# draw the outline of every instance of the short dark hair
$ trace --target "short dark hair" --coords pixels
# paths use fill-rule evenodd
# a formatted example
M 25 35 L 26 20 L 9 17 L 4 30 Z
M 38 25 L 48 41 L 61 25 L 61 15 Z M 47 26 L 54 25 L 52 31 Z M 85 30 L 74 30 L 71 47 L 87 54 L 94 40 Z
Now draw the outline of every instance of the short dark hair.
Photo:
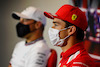
M 78 27 L 73 24 L 72 24 L 67 21 L 63 21 L 67 24 L 66 25 L 65 27 L 73 26 L 74 25 L 76 28 L 76 39 L 83 41 L 84 37 L 84 31 Z

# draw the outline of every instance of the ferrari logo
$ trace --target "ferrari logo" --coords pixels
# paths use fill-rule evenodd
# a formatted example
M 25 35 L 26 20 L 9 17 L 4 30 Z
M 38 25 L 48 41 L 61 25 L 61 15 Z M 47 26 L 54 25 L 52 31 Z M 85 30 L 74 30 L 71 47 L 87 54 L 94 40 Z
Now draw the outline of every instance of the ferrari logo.
M 77 19 L 77 15 L 75 13 L 74 15 L 73 13 L 72 18 L 73 21 Z

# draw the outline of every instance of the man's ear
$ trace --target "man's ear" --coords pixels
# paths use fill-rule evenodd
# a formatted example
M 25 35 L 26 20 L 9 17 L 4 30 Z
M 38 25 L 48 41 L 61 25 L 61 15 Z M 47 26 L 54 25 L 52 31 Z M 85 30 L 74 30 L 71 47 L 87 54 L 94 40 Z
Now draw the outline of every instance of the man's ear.
M 71 26 L 69 30 L 68 29 L 69 34 L 67 35 L 71 35 L 75 33 L 76 31 L 76 27 L 75 26 Z
M 37 21 L 35 25 L 35 28 L 38 29 L 41 27 L 42 23 L 39 21 Z

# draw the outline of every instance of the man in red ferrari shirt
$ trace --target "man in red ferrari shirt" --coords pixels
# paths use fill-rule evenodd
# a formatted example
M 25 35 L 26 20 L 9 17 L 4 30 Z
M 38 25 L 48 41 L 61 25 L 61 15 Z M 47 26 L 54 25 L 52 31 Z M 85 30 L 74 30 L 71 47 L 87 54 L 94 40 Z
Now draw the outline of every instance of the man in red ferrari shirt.
M 84 32 L 88 26 L 88 25 L 85 14 L 77 7 L 76 7 L 69 5 L 65 4 L 67 5 L 63 5 L 55 14 L 55 15 L 50 14 L 52 13 L 44 12 L 44 15 L 48 17 L 49 18 L 53 19 L 53 26 L 49 29 L 48 34 L 49 32 L 49 37 L 52 45 L 56 46 L 60 46 L 61 47 L 63 52 L 61 54 L 61 58 L 62 58 L 60 62 L 59 63 L 58 67 L 95 67 L 94 63 L 92 59 L 86 51 L 83 44 L 84 34 Z

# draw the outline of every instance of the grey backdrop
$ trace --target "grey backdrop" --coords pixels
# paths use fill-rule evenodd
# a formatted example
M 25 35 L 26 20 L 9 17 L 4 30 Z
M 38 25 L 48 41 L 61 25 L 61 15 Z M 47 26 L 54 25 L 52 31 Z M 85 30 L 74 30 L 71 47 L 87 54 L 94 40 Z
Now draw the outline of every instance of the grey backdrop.
M 50 12 L 54 14 L 59 8 L 60 7 L 64 4 L 70 3 L 71 5 L 71 0 L 0 0 L 0 67 L 7 67 L 9 63 L 9 61 L 11 57 L 11 55 L 13 51 L 15 44 L 21 40 L 21 39 L 16 36 L 16 32 L 15 25 L 16 25 L 18 21 L 13 19 L 11 16 L 11 13 L 14 11 L 20 12 L 25 9 L 25 8 L 29 6 L 33 6 L 40 9 L 44 11 L 46 11 Z M 49 22 L 53 22 L 51 21 L 53 20 L 47 19 L 47 24 L 45 28 L 44 35 L 44 36 L 47 42 L 50 47 L 51 48 L 55 49 L 57 51 L 58 55 L 58 63 L 60 59 L 59 56 L 61 52 L 61 49 L 59 47 L 55 47 L 51 45 L 48 37 L 48 28 L 53 24 Z

